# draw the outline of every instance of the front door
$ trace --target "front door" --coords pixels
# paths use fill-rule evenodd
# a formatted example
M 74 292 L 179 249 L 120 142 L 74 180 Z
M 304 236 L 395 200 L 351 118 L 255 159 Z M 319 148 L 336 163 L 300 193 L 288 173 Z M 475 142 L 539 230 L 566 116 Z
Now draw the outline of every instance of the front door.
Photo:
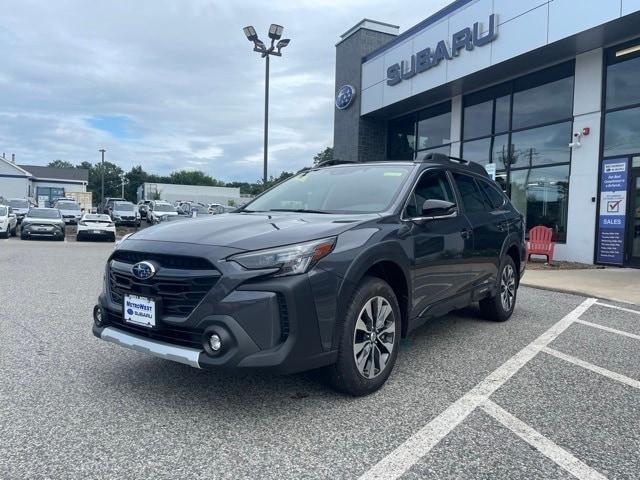
M 631 169 L 629 195 L 630 193 L 629 205 L 629 209 L 627 213 L 628 231 L 628 265 L 632 267 L 640 268 L 640 168 Z

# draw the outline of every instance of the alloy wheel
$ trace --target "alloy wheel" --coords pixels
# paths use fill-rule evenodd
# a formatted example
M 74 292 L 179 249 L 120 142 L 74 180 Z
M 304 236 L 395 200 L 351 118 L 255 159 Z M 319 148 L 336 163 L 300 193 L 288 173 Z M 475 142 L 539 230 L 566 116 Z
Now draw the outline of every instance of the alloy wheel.
M 357 319 L 353 336 L 353 353 L 358 371 L 364 377 L 370 379 L 375 378 L 383 372 L 391 357 L 395 345 L 396 323 L 393 310 L 388 300 L 379 295 L 368 300 L 363 307 Z
M 515 298 L 516 287 L 515 274 L 513 267 L 509 264 L 504 267 L 501 277 L 500 291 L 502 307 L 508 313 L 512 308 Z

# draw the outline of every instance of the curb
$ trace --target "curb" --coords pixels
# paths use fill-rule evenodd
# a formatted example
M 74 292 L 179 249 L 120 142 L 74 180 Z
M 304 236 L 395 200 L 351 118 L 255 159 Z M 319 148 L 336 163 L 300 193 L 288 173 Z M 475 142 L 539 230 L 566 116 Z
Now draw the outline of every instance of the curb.
M 596 298 L 600 300 L 604 300 L 632 305 L 636 306 L 640 306 L 640 305 L 630 301 L 606 296 L 597 295 L 583 291 L 565 288 L 555 288 L 543 286 L 536 284 L 530 284 L 524 281 L 520 281 L 520 285 L 541 290 L 576 295 L 584 297 L 589 297 Z

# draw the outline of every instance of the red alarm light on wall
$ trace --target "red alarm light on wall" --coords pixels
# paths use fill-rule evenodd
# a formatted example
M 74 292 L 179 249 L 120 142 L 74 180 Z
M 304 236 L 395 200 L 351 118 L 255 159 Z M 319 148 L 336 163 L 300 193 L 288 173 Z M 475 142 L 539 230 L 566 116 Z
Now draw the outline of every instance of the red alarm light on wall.
M 585 136 L 589 135 L 590 131 L 590 128 L 588 127 L 584 127 L 582 130 L 582 135 Z

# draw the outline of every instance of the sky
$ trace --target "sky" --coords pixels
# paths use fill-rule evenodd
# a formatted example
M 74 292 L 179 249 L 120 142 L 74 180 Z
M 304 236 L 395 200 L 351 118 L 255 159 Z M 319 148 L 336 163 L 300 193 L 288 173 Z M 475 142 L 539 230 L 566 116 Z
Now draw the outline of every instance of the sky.
M 310 164 L 314 155 L 333 143 L 335 45 L 341 35 L 364 17 L 399 25 L 401 33 L 446 5 L 449 0 L 432 0 L 392 2 L 384 0 L 300 0 L 294 1 L 214 0 L 3 0 L 0 18 L 0 152 L 15 153 L 17 163 L 44 165 L 57 158 L 75 163 L 99 161 L 99 148 L 107 149 L 106 158 L 126 170 L 138 164 L 150 173 L 163 174 L 182 169 L 197 169 L 223 181 L 255 181 L 262 177 L 264 86 L 264 63 L 242 32 L 242 27 L 253 24 L 264 41 L 271 22 L 285 26 L 283 38 L 292 38 L 281 58 L 271 58 L 269 148 L 269 174 L 276 176 L 283 171 L 294 171 Z

